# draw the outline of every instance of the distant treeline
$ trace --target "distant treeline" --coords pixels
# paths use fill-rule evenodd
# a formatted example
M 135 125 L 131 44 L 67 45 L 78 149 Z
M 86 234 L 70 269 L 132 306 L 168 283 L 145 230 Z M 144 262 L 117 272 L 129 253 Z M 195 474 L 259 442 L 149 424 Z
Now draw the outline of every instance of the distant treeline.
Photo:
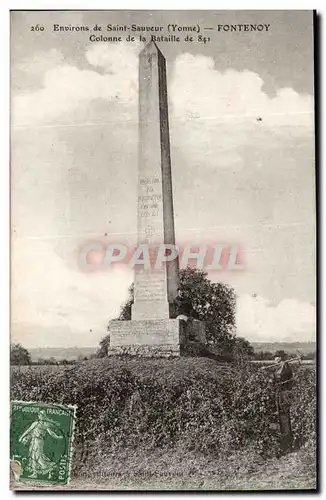
M 53 357 L 47 358 L 38 358 L 37 360 L 33 360 L 28 364 L 35 365 L 41 365 L 39 366 L 46 365 L 71 365 L 92 359 L 97 357 L 96 354 L 92 354 L 89 356 L 83 356 L 81 355 L 74 359 L 57 359 Z
M 32 361 L 28 364 L 35 365 L 73 365 L 85 361 L 96 358 L 97 356 L 96 354 L 92 354 L 88 356 L 83 356 L 81 355 L 74 359 L 55 359 L 54 357 L 46 358 L 39 358 L 35 361 Z M 275 353 L 270 351 L 262 351 L 262 350 L 254 353 L 251 359 L 259 361 L 262 360 L 271 361 L 269 360 L 274 360 Z M 316 360 L 316 352 L 309 352 L 301 356 L 303 360 Z M 287 354 L 287 358 L 295 357 L 295 354 Z
M 32 360 L 27 350 L 21 347 L 13 346 L 15 347 L 14 352 L 15 356 L 11 355 L 11 365 L 32 365 L 36 366 L 53 365 L 59 366 L 72 365 L 76 364 L 99 357 L 97 352 L 89 355 L 89 356 L 80 355 L 76 358 L 64 359 L 58 359 L 54 357 L 46 358 L 40 357 L 36 360 Z M 275 352 L 261 350 L 253 352 L 252 348 L 250 353 L 248 353 L 247 359 L 250 359 L 258 361 L 270 361 L 275 359 Z M 302 360 L 316 360 L 316 352 L 313 351 L 302 354 Z M 284 352 L 287 358 L 295 357 L 296 353 L 288 353 Z
M 255 352 L 254 355 L 253 359 L 256 360 L 273 360 L 275 356 L 274 352 L 260 350 L 260 351 Z M 302 354 L 302 359 L 305 360 L 315 360 L 316 358 L 316 352 L 307 352 L 309 353 Z M 297 355 L 292 353 L 287 355 L 289 358 L 294 357 Z

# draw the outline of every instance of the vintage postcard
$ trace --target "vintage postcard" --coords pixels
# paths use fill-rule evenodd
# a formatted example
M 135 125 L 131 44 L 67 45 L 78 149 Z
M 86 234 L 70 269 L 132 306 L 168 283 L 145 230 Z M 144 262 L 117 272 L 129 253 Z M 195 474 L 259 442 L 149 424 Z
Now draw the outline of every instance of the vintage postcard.
M 16 11 L 11 11 L 11 424 L 10 477 L 13 490 L 265 491 L 316 490 L 316 271 L 314 39 L 318 23 L 314 11 Z

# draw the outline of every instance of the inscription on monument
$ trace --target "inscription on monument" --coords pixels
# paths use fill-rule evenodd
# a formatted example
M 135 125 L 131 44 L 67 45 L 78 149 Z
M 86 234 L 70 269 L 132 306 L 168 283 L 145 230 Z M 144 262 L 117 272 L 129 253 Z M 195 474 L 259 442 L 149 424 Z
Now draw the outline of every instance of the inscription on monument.
M 139 217 L 142 218 L 158 217 L 160 208 L 162 208 L 158 205 L 162 202 L 162 195 L 160 194 L 161 186 L 161 182 L 159 178 L 150 176 L 152 177 L 141 177 L 139 181 L 139 188 L 142 194 L 138 195 L 138 209 Z
M 147 300 L 151 301 L 160 300 L 166 300 L 166 284 L 164 278 L 164 272 L 158 272 L 140 272 L 136 275 L 135 298 L 137 300 Z
M 134 345 L 155 345 L 168 344 L 172 345 L 179 344 L 179 324 L 177 321 L 168 319 L 164 320 L 149 320 L 133 322 L 131 326 L 129 322 L 121 321 L 111 321 L 111 327 L 113 327 L 114 335 L 109 344 L 113 346 Z M 154 331 L 156 335 L 152 335 Z

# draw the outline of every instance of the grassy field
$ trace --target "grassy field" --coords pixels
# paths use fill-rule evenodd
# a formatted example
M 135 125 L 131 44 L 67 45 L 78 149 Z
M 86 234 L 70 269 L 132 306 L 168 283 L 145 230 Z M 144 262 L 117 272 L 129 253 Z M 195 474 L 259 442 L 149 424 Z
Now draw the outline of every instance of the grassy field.
M 258 365 L 272 365 L 274 362 L 274 360 L 254 360 L 250 362 L 257 364 Z M 301 361 L 301 364 L 308 366 L 310 365 L 314 367 L 316 366 L 316 360 L 305 360 L 305 359 Z
M 149 455 L 140 451 L 122 451 L 117 454 L 108 454 L 96 468 L 82 472 L 77 476 L 73 476 L 70 485 L 56 489 L 81 490 L 175 490 L 183 491 L 188 490 L 202 491 L 222 490 L 275 490 L 284 489 L 291 490 L 299 489 L 312 490 L 316 488 L 314 451 L 307 447 L 277 459 L 275 458 L 265 460 L 242 453 L 236 454 L 222 460 L 201 456 L 180 450 L 159 450 Z M 34 489 L 38 487 L 17 483 L 14 489 Z
M 62 370 L 68 366 L 62 365 L 21 365 L 23 366 L 17 365 L 13 365 L 15 366 L 11 366 L 11 373 L 16 373 L 32 371 L 49 372 L 57 371 L 58 370 Z M 70 366 L 75 366 L 73 365 L 67 365 Z

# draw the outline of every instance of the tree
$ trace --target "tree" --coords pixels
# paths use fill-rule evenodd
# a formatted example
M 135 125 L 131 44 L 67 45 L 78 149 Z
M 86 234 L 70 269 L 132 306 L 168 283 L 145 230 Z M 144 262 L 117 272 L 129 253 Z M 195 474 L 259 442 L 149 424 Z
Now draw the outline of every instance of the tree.
M 107 356 L 110 343 L 110 334 L 108 329 L 108 334 L 104 337 L 103 337 L 99 343 L 100 346 L 96 354 L 98 358 L 103 358 Z
M 31 356 L 27 349 L 24 348 L 21 344 L 17 343 L 18 344 L 12 344 L 10 350 L 10 361 L 12 365 L 29 365 L 31 362 Z
M 125 303 L 121 308 L 120 312 L 119 317 L 118 319 L 123 321 L 127 320 L 131 320 L 131 313 L 132 305 L 134 301 L 134 283 L 132 283 L 129 288 L 128 291 L 128 297 Z
M 261 350 L 259 351 L 254 353 L 254 359 L 257 360 L 273 360 L 274 358 L 274 353 L 273 353 L 269 351 L 265 351 Z
M 208 344 L 218 346 L 224 352 L 230 352 L 234 341 L 236 328 L 235 323 L 236 297 L 234 290 L 228 285 L 221 283 L 212 283 L 207 277 L 207 273 L 195 268 L 188 267 L 181 270 L 179 274 L 180 282 L 178 296 L 175 301 L 176 315 L 184 315 L 205 322 L 206 336 Z
M 177 297 L 174 304 L 174 317 L 182 315 L 203 321 L 205 323 L 207 343 L 211 346 L 215 346 L 221 354 L 233 354 L 236 336 L 235 318 L 236 300 L 236 296 L 234 291 L 230 286 L 220 283 L 212 283 L 207 277 L 207 273 L 197 269 L 188 267 L 179 271 L 180 284 Z M 123 321 L 131 319 L 131 310 L 134 299 L 134 285 L 129 286 L 129 294 L 128 298 L 121 308 L 118 319 Z M 97 353 L 97 357 L 106 357 L 109 346 L 109 333 L 100 342 L 100 347 Z M 238 348 L 244 352 L 251 353 L 252 346 L 244 339 L 238 341 Z
M 253 346 L 251 345 L 249 341 L 242 337 L 235 337 L 234 339 L 233 350 L 233 357 L 239 362 L 241 362 L 249 359 L 253 359 L 255 354 Z

